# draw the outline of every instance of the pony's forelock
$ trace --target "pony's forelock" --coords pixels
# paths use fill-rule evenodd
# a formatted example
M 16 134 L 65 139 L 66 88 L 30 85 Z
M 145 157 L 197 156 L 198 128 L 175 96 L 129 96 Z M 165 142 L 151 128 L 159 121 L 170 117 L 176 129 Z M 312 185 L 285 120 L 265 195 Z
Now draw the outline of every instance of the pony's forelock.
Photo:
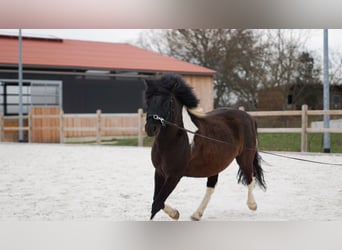
M 198 106 L 199 101 L 193 91 L 192 87 L 189 86 L 179 75 L 173 74 L 167 74 L 163 76 L 160 78 L 161 86 L 165 88 L 169 91 L 174 94 L 176 98 L 180 101 L 180 103 L 190 109 L 195 108 Z
M 167 95 L 172 93 L 178 100 L 180 103 L 190 109 L 197 108 L 199 101 L 194 93 L 192 88 L 178 75 L 174 74 L 166 74 L 158 79 L 145 79 L 145 86 L 146 89 L 145 94 L 145 98 L 148 99 L 154 95 Z

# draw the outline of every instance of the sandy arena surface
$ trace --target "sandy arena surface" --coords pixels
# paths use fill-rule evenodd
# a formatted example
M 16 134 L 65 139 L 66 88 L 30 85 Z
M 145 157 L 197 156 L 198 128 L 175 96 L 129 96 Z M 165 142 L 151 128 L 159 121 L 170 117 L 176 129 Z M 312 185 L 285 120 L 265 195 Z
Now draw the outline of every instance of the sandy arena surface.
M 149 219 L 153 190 L 153 178 L 154 170 L 150 160 L 150 148 L 85 145 L 0 143 L 0 221 L 142 221 Z M 237 168 L 235 161 L 220 175 L 218 185 L 203 217 L 207 221 L 342 221 L 342 166 L 323 165 L 291 160 L 261 153 L 264 160 L 263 165 L 268 190 L 264 193 L 256 186 L 254 194 L 259 207 L 255 213 L 246 207 L 247 187 L 236 183 Z M 180 211 L 180 220 L 188 221 L 204 195 L 206 179 L 183 178 L 166 202 Z M 334 163 L 342 163 L 342 154 L 287 153 L 280 154 L 312 160 Z M 155 220 L 171 221 L 162 211 L 156 215 Z

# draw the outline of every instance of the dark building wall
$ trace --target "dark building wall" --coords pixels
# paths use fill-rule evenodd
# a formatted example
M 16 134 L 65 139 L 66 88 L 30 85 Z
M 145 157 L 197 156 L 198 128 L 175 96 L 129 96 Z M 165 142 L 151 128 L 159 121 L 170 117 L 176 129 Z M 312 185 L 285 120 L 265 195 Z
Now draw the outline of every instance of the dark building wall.
M 63 83 L 63 108 L 65 113 L 91 113 L 96 112 L 97 109 L 101 109 L 103 113 L 135 113 L 138 109 L 143 107 L 143 97 L 144 85 L 142 80 L 126 79 L 128 80 L 98 80 L 94 79 L 90 80 L 84 79 L 77 79 Z
M 105 79 L 85 76 L 63 75 L 41 74 L 24 74 L 22 79 L 37 80 L 55 80 L 62 81 L 63 93 L 63 109 L 65 113 L 94 113 L 97 109 L 101 109 L 103 113 L 136 113 L 138 109 L 143 107 L 144 103 L 143 93 L 144 89 L 144 84 L 142 79 L 134 78 L 121 78 L 109 77 Z M 0 73 L 0 79 L 18 79 L 18 75 L 14 73 Z

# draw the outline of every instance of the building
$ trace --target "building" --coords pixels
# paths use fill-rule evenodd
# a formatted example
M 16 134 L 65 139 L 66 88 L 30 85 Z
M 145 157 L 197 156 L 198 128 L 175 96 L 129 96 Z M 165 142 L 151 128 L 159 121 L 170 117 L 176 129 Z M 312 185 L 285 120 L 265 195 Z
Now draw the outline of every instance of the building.
M 323 109 L 323 84 L 310 84 L 302 86 L 298 84 L 295 84 L 288 88 L 281 86 L 271 88 L 263 89 L 258 90 L 258 104 L 257 109 L 261 111 L 280 110 L 300 110 L 303 104 L 307 104 L 309 109 L 314 110 L 319 110 Z M 342 109 L 342 85 L 331 84 L 330 87 L 330 109 Z
M 213 109 L 213 77 L 215 71 L 133 46 L 129 44 L 97 42 L 59 39 L 60 38 L 22 37 L 23 92 L 23 112 L 28 113 L 35 106 L 58 106 L 66 113 L 94 113 L 97 109 L 101 109 L 103 113 L 131 113 L 144 106 L 144 77 L 157 75 L 169 72 L 180 74 L 194 89 L 200 100 L 200 107 L 206 111 Z M 18 82 L 18 36 L 0 35 L 0 113 L 7 115 L 13 115 L 18 114 L 19 93 Z

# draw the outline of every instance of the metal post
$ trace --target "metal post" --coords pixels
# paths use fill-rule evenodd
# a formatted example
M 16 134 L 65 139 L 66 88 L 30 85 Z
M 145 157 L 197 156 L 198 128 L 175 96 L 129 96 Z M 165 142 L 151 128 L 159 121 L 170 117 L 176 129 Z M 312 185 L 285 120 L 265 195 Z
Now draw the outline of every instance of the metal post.
M 101 144 L 101 111 L 99 108 L 96 113 L 97 117 L 97 121 L 96 125 L 97 123 L 96 134 L 96 142 L 97 144 Z
M 23 98 L 23 82 L 22 63 L 22 34 L 21 29 L 19 29 L 18 44 L 19 55 L 18 62 L 18 73 L 19 93 L 19 138 L 19 142 L 23 142 Z
M 329 71 L 329 67 L 328 46 L 328 29 L 324 29 L 324 42 L 323 40 L 324 46 L 324 57 L 323 55 L 324 63 L 324 79 L 323 98 L 324 110 L 329 110 L 330 108 L 330 98 Z M 326 153 L 330 153 L 330 133 L 326 132 L 324 134 L 324 147 L 323 152 Z M 329 128 L 330 116 L 326 114 L 324 114 L 324 128 Z
M 2 113 L 0 113 L 0 142 L 4 141 L 4 117 Z

